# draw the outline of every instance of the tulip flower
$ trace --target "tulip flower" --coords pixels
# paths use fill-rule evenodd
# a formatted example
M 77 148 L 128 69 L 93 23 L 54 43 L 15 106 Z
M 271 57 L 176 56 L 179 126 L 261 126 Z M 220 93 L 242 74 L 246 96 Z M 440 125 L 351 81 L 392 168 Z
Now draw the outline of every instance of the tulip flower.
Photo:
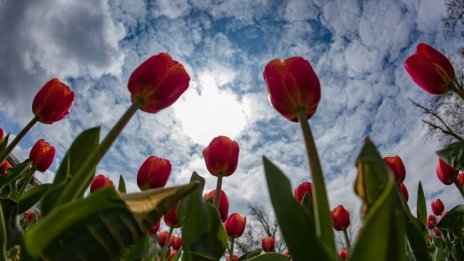
M 267 237 L 263 239 L 262 240 L 262 249 L 266 252 L 274 252 L 275 246 L 275 241 L 274 237 Z
M 464 185 L 464 173 L 459 173 L 461 174 L 458 174 L 457 178 L 457 182 L 460 189 L 463 189 Z
M 172 59 L 168 53 L 161 53 L 151 57 L 144 62 L 138 67 L 134 71 L 131 75 L 128 82 L 128 88 L 131 94 L 131 99 L 133 103 L 140 102 L 139 108 L 143 111 L 150 113 L 156 113 L 174 103 L 185 91 L 189 85 L 190 78 L 182 64 Z
M 169 261 L 173 260 L 173 258 L 177 255 L 177 251 L 173 250 L 171 250 L 169 256 L 167 260 Z
M 159 219 L 150 229 L 150 234 L 152 235 L 156 235 L 160 227 L 160 223 L 161 223 Z
M 226 230 L 227 234 L 230 238 L 236 238 L 240 237 L 243 233 L 245 229 L 246 225 L 246 218 L 245 216 L 241 216 L 237 213 L 232 213 L 227 219 L 224 225 L 225 225 Z
M 238 165 L 239 147 L 237 143 L 229 138 L 224 136 L 218 136 L 212 140 L 208 146 L 203 150 L 203 154 L 207 168 L 210 173 L 215 176 L 229 176 L 234 173 Z
M 343 231 L 347 229 L 350 224 L 350 212 L 347 210 L 341 205 L 340 205 L 336 207 L 336 208 L 332 210 L 332 218 L 334 229 L 338 231 Z
M 459 171 L 450 166 L 444 161 L 441 159 L 439 159 L 438 164 L 436 170 L 437 176 L 443 184 L 448 185 L 450 185 L 454 183 L 458 174 Z
M 158 244 L 162 247 L 164 247 L 166 244 L 167 239 L 168 241 L 168 237 L 169 233 L 167 231 L 163 231 L 159 233 L 157 240 Z
M 33 165 L 36 169 L 37 170 L 41 172 L 45 172 L 51 165 L 53 161 L 55 154 L 55 148 L 43 139 L 39 139 L 33 146 L 30 152 L 29 157 L 32 161 Z
M 290 257 L 290 252 L 289 251 L 285 251 L 284 254 L 285 256 Z
M 339 252 L 339 256 L 341 260 L 347 260 L 348 256 L 348 252 L 346 250 L 342 250 Z
M 444 94 L 448 92 L 455 78 L 455 72 L 449 60 L 441 53 L 432 47 L 423 43 L 421 43 L 417 46 L 416 53 L 406 59 L 405 64 L 405 68 L 414 82 L 425 91 L 431 94 Z
M 294 191 L 294 196 L 297 201 L 301 203 L 304 197 L 305 193 L 308 193 L 308 196 L 312 198 L 312 183 L 310 182 L 302 182 Z
M 221 190 L 220 197 L 220 203 L 218 209 L 222 222 L 224 222 L 227 220 L 229 208 L 229 201 L 227 196 L 225 192 Z M 209 202 L 212 203 L 213 203 L 213 201 L 216 197 L 216 190 L 212 190 L 204 195 L 204 200 Z
M 171 247 L 175 250 L 179 250 L 182 246 L 183 241 L 181 237 L 173 236 L 170 242 Z
M 95 176 L 91 184 L 90 189 L 90 193 L 94 192 L 94 191 L 102 188 L 108 186 L 113 186 L 113 182 L 107 177 L 104 175 L 98 175 L 96 176 Z
M 234 261 L 239 259 L 239 256 L 235 255 L 232 256 L 232 260 L 231 257 L 230 259 L 231 255 L 229 255 L 226 257 L 226 261 Z
M 141 190 L 145 190 L 153 188 L 161 188 L 165 186 L 167 182 L 170 175 L 171 169 L 171 165 L 169 160 L 160 158 L 153 156 L 149 156 L 144 162 L 141 166 L 138 172 L 137 177 L 137 182 L 138 186 Z
M 27 224 L 29 225 L 32 224 L 35 218 L 35 214 L 33 210 L 31 209 L 27 211 L 25 219 Z
M 4 140 L 5 136 L 4 130 L 1 128 L 0 129 L 0 142 Z
M 53 78 L 44 85 L 39 91 L 36 95 L 33 101 L 32 108 L 33 113 L 37 117 L 39 122 L 47 124 L 53 123 L 62 119 L 69 114 L 69 112 L 74 100 L 74 94 L 69 87 L 56 78 Z
M 441 237 L 442 235 L 441 231 L 437 228 L 434 228 L 434 232 L 437 237 Z
M 10 163 L 6 160 L 1 163 L 3 164 L 0 164 L 0 175 L 6 174 L 7 170 L 12 167 Z
M 167 225 L 172 228 L 177 228 L 181 226 L 179 221 L 177 220 L 176 213 L 177 205 L 176 205 L 168 212 L 164 215 L 164 220 Z
M 437 200 L 432 201 L 431 206 L 432 212 L 435 214 L 433 215 L 440 216 L 443 212 L 444 210 L 444 206 L 441 200 L 439 199 L 435 199 Z
M 404 181 L 406 173 L 405 167 L 401 158 L 397 155 L 396 156 L 386 157 L 383 158 L 385 163 L 387 164 L 392 171 L 395 177 L 396 182 L 399 184 Z
M 274 108 L 283 116 L 289 120 L 294 122 L 298 122 L 297 109 L 301 108 L 304 110 L 307 120 L 315 113 L 321 97 L 320 85 L 319 80 L 310 63 L 301 57 L 290 57 L 283 61 L 279 59 L 275 59 L 269 62 L 266 66 L 263 75 L 267 88 L 269 99 Z
M 399 186 L 403 196 L 406 202 L 407 202 L 409 198 L 409 194 L 407 188 L 404 184 L 405 183 L 401 183 Z
M 432 215 L 429 215 L 427 219 L 427 226 L 429 229 L 433 229 L 434 228 L 437 221 L 437 220 L 436 216 Z

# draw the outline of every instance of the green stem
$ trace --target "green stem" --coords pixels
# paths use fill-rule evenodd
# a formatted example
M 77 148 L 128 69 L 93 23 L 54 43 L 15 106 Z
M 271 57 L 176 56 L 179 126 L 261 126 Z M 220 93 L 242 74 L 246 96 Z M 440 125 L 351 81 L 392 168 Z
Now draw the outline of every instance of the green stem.
M 456 179 L 454 183 L 458 190 L 461 194 L 461 195 L 463 198 L 464 200 L 464 192 L 462 188 L 460 187 L 458 182 L 457 181 Z
M 27 186 L 30 182 L 36 170 L 35 167 L 31 167 L 33 168 L 29 169 L 25 176 L 24 175 L 23 181 L 19 190 L 16 196 L 16 199 L 18 202 L 24 192 Z
M 8 260 L 6 247 L 7 245 L 7 236 L 5 222 L 2 207 L 0 204 L 0 256 L 2 259 L 3 260 Z
M 317 234 L 334 253 L 335 251 L 335 245 L 330 212 L 326 189 L 321 166 L 313 136 L 303 107 L 299 107 L 296 111 L 298 119 L 299 120 L 303 135 L 307 152 L 307 156 L 311 171 L 311 175 L 313 183 L 313 196 L 314 210 L 316 225 L 316 230 Z
M 141 99 L 134 101 L 128 109 L 118 121 L 110 131 L 95 151 L 89 157 L 76 172 L 75 176 L 81 176 L 93 170 L 109 149 L 120 133 L 135 113 L 143 101 Z M 62 201 L 67 201 L 73 199 L 74 195 L 74 190 L 64 190 L 61 197 Z M 86 184 L 82 184 L 79 179 L 72 179 L 70 185 L 71 186 L 82 186 Z M 64 202 L 55 202 L 59 204 Z
M 214 204 L 220 214 L 219 208 L 220 200 L 220 198 L 222 187 L 222 180 L 223 176 L 222 175 L 218 175 L 220 176 L 217 176 L 217 183 L 215 193 Z
M 457 96 L 463 101 L 464 101 L 464 94 L 461 90 L 456 87 L 454 83 L 450 85 L 450 91 L 454 93 Z
M 348 236 L 347 230 L 345 230 L 347 229 L 343 230 L 343 232 L 346 244 L 347 244 L 347 248 L 349 253 L 351 252 L 351 245 L 350 240 Z
M 234 260 L 233 256 L 234 250 L 234 242 L 235 238 L 230 237 L 231 243 L 230 249 L 229 252 L 229 256 L 230 256 L 229 260 Z
M 32 128 L 34 124 L 38 122 L 38 118 L 39 117 L 35 116 L 34 117 L 21 131 L 6 148 L 0 155 L 0 163 L 1 163 L 5 160 L 15 147 L 30 129 Z
M 162 250 L 160 258 L 161 261 L 165 260 L 166 255 L 167 251 L 167 250 L 169 247 L 171 235 L 172 235 L 173 231 L 174 228 L 172 227 L 171 226 L 168 234 L 168 236 Z

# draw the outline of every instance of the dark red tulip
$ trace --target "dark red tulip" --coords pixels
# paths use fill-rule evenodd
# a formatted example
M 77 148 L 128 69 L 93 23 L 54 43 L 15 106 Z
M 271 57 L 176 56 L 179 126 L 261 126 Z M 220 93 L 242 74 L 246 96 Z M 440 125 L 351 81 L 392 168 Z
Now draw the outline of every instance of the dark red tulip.
M 434 228 L 435 235 L 438 237 L 441 237 L 442 235 L 441 231 L 437 228 Z
M 174 250 L 179 250 L 182 246 L 183 241 L 181 237 L 175 236 L 174 235 L 170 241 L 170 244 Z
M 301 203 L 304 197 L 305 193 L 308 193 L 308 197 L 309 195 L 312 199 L 312 183 L 310 182 L 302 182 L 294 191 L 294 196 L 297 201 Z
M 91 184 L 90 189 L 90 193 L 94 192 L 94 191 L 102 188 L 108 186 L 113 186 L 113 182 L 107 177 L 104 175 L 98 175 L 96 176 L 95 176 Z
M 174 207 L 168 212 L 164 215 L 164 221 L 169 227 L 173 228 L 177 228 L 181 226 L 179 221 L 177 220 L 176 213 L 177 205 Z
M 432 201 L 431 206 L 432 212 L 435 214 L 433 215 L 440 216 L 443 212 L 444 210 L 444 206 L 441 200 L 439 199 L 435 199 L 437 200 Z
M 53 123 L 62 119 L 69 114 L 69 112 L 74 100 L 74 94 L 69 87 L 56 78 L 53 78 L 44 85 L 39 91 L 36 95 L 33 101 L 32 108 L 33 113 L 37 117 L 39 122 L 47 124 Z
M 220 198 L 219 211 L 221 218 L 222 221 L 225 222 L 227 220 L 229 207 L 229 201 L 227 196 L 225 192 L 221 190 Z M 213 203 L 216 194 L 216 190 L 213 190 L 204 195 L 204 200 L 209 202 L 212 203 Z
M 234 254 L 231 260 L 230 256 L 229 254 L 226 258 L 226 261 L 235 261 L 239 259 L 239 256 L 235 255 Z
M 218 136 L 212 140 L 208 146 L 203 150 L 203 154 L 207 168 L 210 173 L 215 176 L 229 176 L 234 173 L 238 165 L 239 147 L 237 143 L 229 138 L 224 136 Z
M 457 177 L 457 182 L 460 188 L 462 189 L 464 186 L 464 173 L 460 173 Z
M 429 215 L 427 221 L 427 226 L 429 229 L 433 229 L 434 228 L 437 221 L 436 216 L 432 215 Z
M 275 246 L 275 241 L 274 237 L 267 237 L 263 239 L 262 240 L 262 249 L 266 252 L 274 252 Z
M 165 245 L 168 238 L 169 234 L 167 231 L 163 231 L 159 233 L 157 240 L 158 244 L 162 247 L 164 247 L 164 245 Z
M 137 177 L 137 182 L 138 186 L 141 190 L 145 190 L 153 188 L 161 188 L 165 186 L 167 182 L 170 175 L 171 169 L 171 165 L 169 160 L 160 158 L 153 156 L 149 156 L 144 162 L 141 166 L 138 172 Z
M 279 59 L 275 59 L 269 62 L 266 66 L 263 74 L 267 87 L 269 99 L 274 108 L 282 115 L 286 118 L 291 121 L 297 122 L 298 120 L 296 112 L 298 108 L 303 108 L 308 119 L 315 113 L 321 97 L 320 85 L 319 80 L 310 63 L 301 57 L 290 57 L 283 61 Z
M 37 170 L 41 172 L 45 172 L 51 165 L 53 161 L 55 154 L 55 148 L 43 139 L 39 139 L 33 146 L 30 152 L 29 158 L 32 160 L 33 165 Z
M 448 92 L 451 85 L 455 78 L 455 73 L 453 67 L 447 58 L 441 53 L 432 47 L 423 43 L 421 43 L 417 46 L 416 53 L 406 59 L 405 63 L 405 67 L 411 78 L 419 87 L 431 94 L 443 94 Z
M 406 172 L 405 167 L 402 160 L 399 156 L 395 155 L 397 156 L 385 157 L 383 158 L 385 163 L 387 164 L 394 174 L 396 181 L 399 184 L 403 182 L 405 178 Z
M 161 223 L 159 219 L 150 229 L 150 234 L 152 235 L 156 235 L 160 227 L 160 223 Z
M 6 173 L 8 169 L 12 167 L 10 163 L 6 160 L 1 163 L 3 164 L 0 164 L 0 175 L 2 175 Z
M 339 256 L 341 260 L 347 260 L 348 256 L 348 252 L 346 250 L 342 250 L 339 252 Z
M 226 231 L 228 236 L 232 238 L 237 238 L 241 236 L 244 232 L 246 225 L 246 218 L 245 216 L 241 216 L 237 213 L 232 213 L 227 219 L 224 225 L 225 225 Z
M 1 128 L 0 129 L 0 142 L 4 140 L 5 136 L 4 130 Z
M 332 210 L 332 216 L 333 226 L 335 230 L 339 231 L 343 231 L 347 229 L 350 224 L 350 212 L 347 210 L 341 205 L 338 206 Z
M 459 171 L 450 166 L 444 161 L 440 159 L 439 159 L 436 171 L 437 176 L 442 183 L 446 185 L 450 185 L 453 184 L 457 177 Z
M 407 202 L 409 198 L 409 194 L 407 188 L 404 184 L 405 183 L 402 183 L 398 186 L 400 186 L 400 189 L 405 200 Z
M 133 103 L 137 100 L 141 100 L 141 104 L 139 108 L 144 111 L 150 113 L 155 113 L 173 104 L 185 91 L 189 85 L 190 78 L 182 64 L 172 59 L 169 54 L 161 53 L 151 57 L 144 62 L 138 67 L 134 71 L 131 75 L 128 82 L 128 88 L 131 94 L 131 99 Z
M 35 214 L 33 210 L 31 209 L 27 211 L 26 216 L 26 222 L 28 225 L 32 224 L 35 218 Z

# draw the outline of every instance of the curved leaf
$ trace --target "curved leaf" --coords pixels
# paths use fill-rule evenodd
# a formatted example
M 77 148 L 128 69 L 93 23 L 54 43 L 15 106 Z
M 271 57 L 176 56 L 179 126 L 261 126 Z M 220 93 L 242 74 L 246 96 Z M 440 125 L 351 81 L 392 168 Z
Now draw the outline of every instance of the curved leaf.
M 51 184 L 43 184 L 38 186 L 37 186 L 30 189 L 25 192 L 21 197 L 18 202 L 19 213 L 22 213 L 34 206 L 42 197 L 47 191 L 51 186 Z
M 417 203 L 417 219 L 425 226 L 427 222 L 427 212 L 425 196 L 421 182 L 420 181 L 418 186 Z
M 260 248 L 255 250 L 254 250 L 250 252 L 244 254 L 237 259 L 237 261 L 244 261 L 249 259 L 258 255 L 262 252 L 262 249 Z
M 25 173 L 29 170 L 31 166 L 31 160 L 27 160 L 9 169 L 8 170 L 4 175 L 0 175 L 0 189 L 7 185 L 12 184 L 12 182 L 17 180 L 23 177 Z
M 464 205 L 458 205 L 452 209 L 443 217 L 442 218 L 437 225 L 438 227 L 447 229 L 456 230 L 464 230 Z
M 124 179 L 122 175 L 121 174 L 119 179 L 118 186 L 118 191 L 122 193 L 126 193 L 126 187 Z
M 464 171 L 464 142 L 460 140 L 460 142 L 451 143 L 444 148 L 437 151 L 436 152 L 437 155 L 449 165 L 456 169 L 458 169 L 462 171 Z
M 266 254 L 259 255 L 249 259 L 247 260 L 251 261 L 289 261 L 290 259 L 290 258 L 282 254 L 278 253 L 264 253 Z

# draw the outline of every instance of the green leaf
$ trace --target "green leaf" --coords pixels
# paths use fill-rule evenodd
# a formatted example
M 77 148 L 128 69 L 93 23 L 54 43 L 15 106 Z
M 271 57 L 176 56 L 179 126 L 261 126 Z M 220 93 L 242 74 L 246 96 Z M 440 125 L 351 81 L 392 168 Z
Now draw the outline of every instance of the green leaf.
M 176 214 L 178 219 L 182 225 L 183 249 L 183 260 L 219 260 L 224 254 L 227 242 L 227 237 L 225 229 L 220 218 L 219 213 L 213 205 L 203 200 L 202 194 L 205 180 L 194 172 L 191 178 L 191 182 L 199 182 L 199 186 L 179 203 Z
M 301 205 L 294 199 L 290 183 L 287 177 L 271 162 L 265 157 L 263 157 L 264 168 L 271 200 L 279 226 L 288 248 L 294 260 L 337 260 L 335 253 L 329 254 L 322 245 L 316 234 L 314 216 L 310 214 L 308 208 Z
M 437 225 L 440 228 L 450 229 L 453 230 L 464 230 L 464 205 L 458 205 L 452 209 L 443 217 L 442 218 Z
M 250 252 L 244 254 L 237 259 L 237 261 L 244 261 L 256 256 L 260 255 L 262 251 L 262 249 L 260 248 L 255 250 L 254 250 Z
M 3 217 L 5 224 L 7 240 L 7 249 L 9 249 L 15 245 L 19 245 L 23 237 L 23 233 L 19 223 L 18 214 L 18 205 L 16 201 L 6 198 L 2 198 L 4 199 L 0 199 L 0 203 L 2 207 Z
M 7 185 L 11 184 L 15 181 L 23 177 L 25 173 L 29 170 L 31 166 L 31 161 L 27 160 L 9 169 L 8 170 L 5 174 L 0 176 L 0 188 L 2 188 Z
M 278 253 L 264 253 L 266 254 L 259 255 L 252 258 L 248 259 L 250 261 L 289 261 L 290 259 L 290 258 L 282 254 Z
M 25 192 L 21 197 L 18 202 L 19 213 L 22 213 L 34 206 L 42 197 L 47 191 L 51 186 L 51 184 L 43 184 L 38 186 L 37 186 L 30 189 Z
M 127 249 L 121 258 L 121 261 L 128 261 L 139 260 L 141 259 L 149 252 L 150 248 L 150 244 L 148 234 L 145 234 L 144 236 L 139 239 L 136 243 Z
M 440 150 L 436 151 L 436 154 L 449 165 L 456 169 L 458 169 L 462 171 L 464 171 L 464 142 L 460 140 L 460 142 L 451 143 L 444 148 Z
M 406 202 L 404 202 L 404 211 L 405 217 L 406 233 L 410 248 L 412 252 L 411 254 L 418 260 L 424 261 L 431 260 L 428 249 L 427 244 L 429 234 L 427 229 L 423 223 L 413 216 Z M 397 189 L 398 194 L 402 192 Z
M 417 219 L 425 226 L 427 222 L 427 212 L 425 196 L 421 182 L 420 181 L 418 186 L 417 203 Z
M 0 256 L 2 260 L 8 260 L 7 255 L 6 247 L 7 245 L 7 239 L 8 241 L 6 227 L 3 211 L 3 208 L 1 204 L 0 205 Z
M 53 181 L 52 187 L 46 195 L 45 195 L 41 205 L 42 212 L 42 216 L 46 215 L 55 207 L 72 201 L 83 196 L 85 191 L 90 184 L 95 174 L 95 170 L 92 171 L 81 176 L 76 176 L 74 175 L 81 166 L 91 154 L 99 146 L 100 127 L 95 127 L 84 131 L 75 139 L 62 161 Z
M 126 187 L 124 179 L 122 175 L 120 175 L 118 186 L 118 191 L 122 193 L 126 193 Z

